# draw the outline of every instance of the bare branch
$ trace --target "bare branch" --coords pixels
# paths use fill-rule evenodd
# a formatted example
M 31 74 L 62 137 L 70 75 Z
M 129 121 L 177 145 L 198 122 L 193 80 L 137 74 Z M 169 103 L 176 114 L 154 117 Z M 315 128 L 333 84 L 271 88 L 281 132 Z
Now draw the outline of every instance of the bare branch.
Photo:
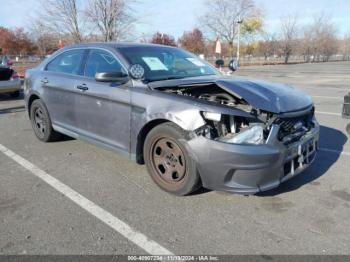
M 116 41 L 124 39 L 131 29 L 136 20 L 131 14 L 130 9 L 130 5 L 131 1 L 121 0 L 90 0 L 86 10 L 85 14 L 89 22 L 93 24 L 96 28 L 102 35 L 104 41 Z
M 281 39 L 282 44 L 282 48 L 285 59 L 285 63 L 288 63 L 289 58 L 292 54 L 295 49 L 296 44 L 297 32 L 298 34 L 297 27 L 297 17 L 295 14 L 294 16 L 290 15 L 281 19 L 281 25 L 282 41 Z
M 50 30 L 56 32 L 60 34 L 68 34 L 72 37 L 72 42 L 78 43 L 83 41 L 83 37 L 82 30 L 83 24 L 78 6 L 77 0 L 43 0 L 42 3 L 43 8 L 39 15 L 39 19 L 41 24 Z
M 233 44 L 236 37 L 236 23 L 240 20 L 255 16 L 257 13 L 257 9 L 255 5 L 253 0 L 207 0 L 206 3 L 207 9 L 207 13 L 201 17 L 200 21 L 204 26 L 207 29 L 215 36 L 219 36 L 223 40 L 229 43 L 232 53 L 233 49 Z
M 324 15 L 326 14 L 321 13 L 320 15 L 314 17 L 314 21 L 306 27 L 304 31 L 303 52 L 306 58 L 306 61 L 318 61 L 322 60 L 324 61 L 328 61 L 330 56 L 336 53 L 338 48 L 338 43 L 335 26 L 333 25 L 331 17 Z

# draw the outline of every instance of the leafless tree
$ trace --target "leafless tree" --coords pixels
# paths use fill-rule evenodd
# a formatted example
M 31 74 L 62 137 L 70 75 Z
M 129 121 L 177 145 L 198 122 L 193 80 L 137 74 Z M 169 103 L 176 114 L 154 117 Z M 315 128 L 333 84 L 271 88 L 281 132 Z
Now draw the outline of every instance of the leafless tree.
M 276 55 L 278 48 L 278 42 L 275 34 L 273 34 L 268 32 L 264 32 L 260 35 L 262 36 L 262 40 L 258 42 L 258 45 L 257 52 L 259 55 L 263 55 L 265 60 L 269 59 L 267 58 Z
M 333 24 L 331 17 L 321 14 L 314 17 L 314 21 L 304 29 L 304 38 L 302 42 L 302 46 L 304 47 L 304 54 L 306 58 L 305 61 L 328 61 L 331 55 L 336 54 L 338 47 L 338 42 L 336 34 L 336 29 Z
M 237 33 L 236 30 L 236 23 L 241 20 L 250 17 L 257 15 L 257 9 L 255 5 L 253 0 L 206 0 L 207 11 L 204 16 L 200 18 L 200 22 L 204 25 L 205 29 L 207 29 L 216 36 L 218 36 L 223 40 L 229 43 L 232 50 L 233 50 L 234 42 Z
M 78 43 L 83 41 L 83 25 L 82 16 L 80 11 L 78 7 L 78 0 L 42 0 L 42 8 L 38 16 L 38 22 L 44 27 L 48 28 L 52 32 L 63 34 L 69 34 L 73 43 Z
M 33 20 L 33 22 L 30 26 L 30 35 L 34 43 L 35 43 L 37 47 L 38 55 L 43 56 L 44 56 L 51 53 L 56 50 L 57 50 L 58 43 L 60 38 L 60 36 L 56 34 L 56 33 L 49 30 L 47 26 L 41 23 L 40 20 Z
M 102 35 L 103 41 L 118 41 L 127 38 L 127 34 L 130 34 L 131 29 L 136 20 L 131 14 L 131 3 L 135 1 L 131 0 L 89 0 L 85 13 L 88 21 L 98 29 Z
M 346 60 L 350 60 L 350 33 L 346 35 L 345 36 L 341 41 L 340 39 L 340 50 L 342 54 L 344 62 Z
M 283 52 L 284 58 L 284 62 L 287 64 L 291 55 L 292 55 L 293 51 L 295 51 L 297 36 L 298 32 L 297 25 L 297 16 L 295 15 L 290 15 L 281 19 L 281 47 Z

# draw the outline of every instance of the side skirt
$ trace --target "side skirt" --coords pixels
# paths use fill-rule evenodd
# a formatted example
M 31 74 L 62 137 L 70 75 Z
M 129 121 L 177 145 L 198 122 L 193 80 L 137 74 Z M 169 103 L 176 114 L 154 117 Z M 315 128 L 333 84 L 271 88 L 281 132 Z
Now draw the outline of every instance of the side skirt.
M 62 127 L 55 124 L 52 124 L 54 130 L 58 132 L 68 136 L 88 143 L 102 148 L 115 153 L 124 157 L 131 160 L 136 161 L 136 154 L 130 154 L 130 153 L 126 151 L 106 143 L 99 140 L 97 140 L 87 136 L 79 134 L 75 132 Z

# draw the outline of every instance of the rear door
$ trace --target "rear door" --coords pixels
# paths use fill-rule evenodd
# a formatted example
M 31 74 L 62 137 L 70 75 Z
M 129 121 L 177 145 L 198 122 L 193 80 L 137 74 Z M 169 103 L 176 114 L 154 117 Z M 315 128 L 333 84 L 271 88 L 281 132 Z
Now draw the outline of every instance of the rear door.
M 128 73 L 113 53 L 108 50 L 100 49 L 90 49 L 86 61 L 84 71 L 84 76 L 80 78 L 77 84 L 81 89 L 81 94 L 78 101 L 76 111 L 77 115 L 79 132 L 96 140 L 112 146 L 116 150 L 129 152 L 130 128 L 130 116 L 131 112 L 130 101 L 130 94 L 129 83 L 123 84 L 118 83 L 98 82 L 94 79 L 97 72 L 121 72 Z
M 41 74 L 42 96 L 47 107 L 53 124 L 67 129 L 74 130 L 77 125 L 77 118 L 75 110 L 76 101 L 80 94 L 80 90 L 76 90 L 76 81 L 77 76 L 82 74 L 82 63 L 85 50 L 83 49 L 72 49 L 61 54 L 56 57 L 50 62 L 47 65 L 45 69 Z

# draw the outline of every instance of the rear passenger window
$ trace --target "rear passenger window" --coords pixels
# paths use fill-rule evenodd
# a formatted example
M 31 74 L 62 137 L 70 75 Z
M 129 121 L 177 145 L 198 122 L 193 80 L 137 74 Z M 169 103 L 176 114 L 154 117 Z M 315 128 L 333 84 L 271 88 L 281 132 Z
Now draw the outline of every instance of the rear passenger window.
M 123 70 L 121 65 L 116 59 L 113 55 L 106 51 L 100 50 L 91 50 L 88 57 L 85 68 L 84 75 L 88 77 L 93 78 L 95 77 L 96 73 L 106 72 L 117 72 L 126 71 L 124 70 Z
M 69 74 L 78 75 L 80 70 L 80 67 L 84 52 L 84 50 L 72 50 L 63 53 L 55 58 L 47 65 L 46 69 L 47 71 L 56 72 L 66 73 Z

